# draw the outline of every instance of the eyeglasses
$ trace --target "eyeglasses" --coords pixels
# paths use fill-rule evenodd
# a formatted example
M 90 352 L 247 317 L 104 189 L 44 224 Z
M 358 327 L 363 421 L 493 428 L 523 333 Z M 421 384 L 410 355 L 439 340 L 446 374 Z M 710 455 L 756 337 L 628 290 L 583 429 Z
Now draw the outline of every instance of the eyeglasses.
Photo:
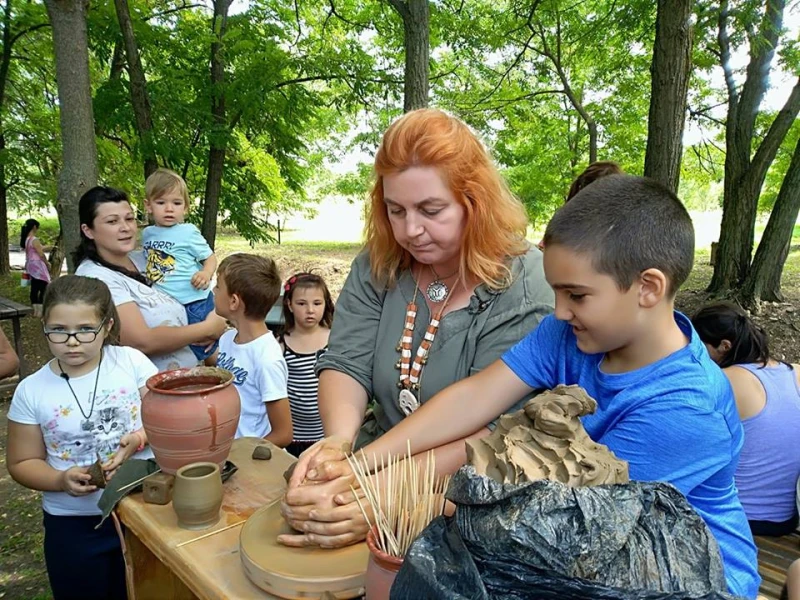
M 44 334 L 48 341 L 57 344 L 64 344 L 68 342 L 70 338 L 74 337 L 79 343 L 86 344 L 94 342 L 100 332 L 104 328 L 105 320 L 103 320 L 97 328 L 93 330 L 85 330 L 76 332 L 56 331 L 52 331 L 47 329 L 43 329 Z

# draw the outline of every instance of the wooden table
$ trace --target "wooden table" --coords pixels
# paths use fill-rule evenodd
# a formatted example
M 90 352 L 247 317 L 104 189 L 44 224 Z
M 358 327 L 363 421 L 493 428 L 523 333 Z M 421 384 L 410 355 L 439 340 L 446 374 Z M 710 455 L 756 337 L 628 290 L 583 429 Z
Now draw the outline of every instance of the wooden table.
M 15 351 L 20 361 L 19 373 L 21 380 L 27 373 L 27 367 L 23 351 L 20 321 L 21 318 L 32 313 L 33 311 L 32 307 L 11 300 L 0 296 L 0 320 L 12 320 L 12 325 Z
M 141 493 L 134 494 L 122 500 L 118 507 L 119 516 L 126 527 L 125 540 L 133 567 L 136 600 L 170 599 L 175 600 L 271 599 L 276 598 L 254 586 L 246 577 L 242 568 L 239 553 L 239 537 L 242 526 L 236 527 L 178 548 L 178 544 L 235 523 L 244 521 L 258 509 L 281 498 L 286 486 L 282 473 L 296 460 L 282 449 L 272 446 L 272 458 L 268 461 L 258 461 L 251 458 L 253 448 L 263 440 L 255 438 L 243 438 L 234 441 L 229 459 L 238 467 L 238 471 L 224 484 L 224 494 L 220 521 L 208 530 L 192 531 L 179 528 L 171 503 L 163 506 L 144 503 Z

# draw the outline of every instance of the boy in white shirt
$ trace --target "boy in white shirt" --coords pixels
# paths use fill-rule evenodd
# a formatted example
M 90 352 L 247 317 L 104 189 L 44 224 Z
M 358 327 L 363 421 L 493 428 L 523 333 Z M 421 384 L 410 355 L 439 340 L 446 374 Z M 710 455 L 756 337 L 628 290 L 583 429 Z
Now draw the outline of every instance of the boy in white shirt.
M 224 333 L 220 339 L 217 366 L 231 371 L 241 400 L 241 414 L 235 438 L 248 436 L 263 438 L 282 448 L 292 442 L 293 432 L 287 389 L 288 372 L 281 348 L 265 323 L 267 313 L 280 295 L 281 279 L 275 262 L 269 258 L 247 254 L 234 254 L 224 259 L 219 266 L 214 294 L 216 312 L 232 323 L 235 328 Z

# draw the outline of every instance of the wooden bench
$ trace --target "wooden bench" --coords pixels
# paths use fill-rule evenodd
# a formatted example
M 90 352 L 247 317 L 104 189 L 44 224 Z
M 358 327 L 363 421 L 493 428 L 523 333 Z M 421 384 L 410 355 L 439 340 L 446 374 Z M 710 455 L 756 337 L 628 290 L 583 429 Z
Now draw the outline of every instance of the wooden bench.
M 31 306 L 22 304 L 0 296 L 0 320 L 12 320 L 13 340 L 15 350 L 20 362 L 19 372 L 20 378 L 24 378 L 27 374 L 27 366 L 24 357 L 20 322 L 21 318 L 32 313 L 33 311 Z
M 800 530 L 793 533 L 779 538 L 771 537 L 755 536 L 755 541 L 758 548 L 758 554 L 759 572 L 762 578 L 760 593 L 771 600 L 778 600 L 785 581 L 787 570 L 793 561 L 800 558 Z

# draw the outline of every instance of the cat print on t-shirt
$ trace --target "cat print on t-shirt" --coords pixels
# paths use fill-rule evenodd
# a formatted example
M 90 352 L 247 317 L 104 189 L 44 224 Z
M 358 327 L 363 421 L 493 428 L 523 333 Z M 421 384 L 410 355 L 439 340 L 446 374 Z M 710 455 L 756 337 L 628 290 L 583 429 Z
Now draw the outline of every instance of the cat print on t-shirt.
M 140 397 L 138 388 L 122 388 L 108 390 L 98 390 L 93 410 L 90 394 L 88 398 L 78 398 L 85 414 L 90 412 L 87 420 L 73 401 L 61 403 L 53 409 L 52 417 L 42 428 L 45 444 L 63 460 L 76 465 L 84 466 L 95 462 L 99 456 L 103 462 L 111 459 L 119 448 L 120 441 L 126 432 L 133 430 L 133 425 L 138 422 Z

